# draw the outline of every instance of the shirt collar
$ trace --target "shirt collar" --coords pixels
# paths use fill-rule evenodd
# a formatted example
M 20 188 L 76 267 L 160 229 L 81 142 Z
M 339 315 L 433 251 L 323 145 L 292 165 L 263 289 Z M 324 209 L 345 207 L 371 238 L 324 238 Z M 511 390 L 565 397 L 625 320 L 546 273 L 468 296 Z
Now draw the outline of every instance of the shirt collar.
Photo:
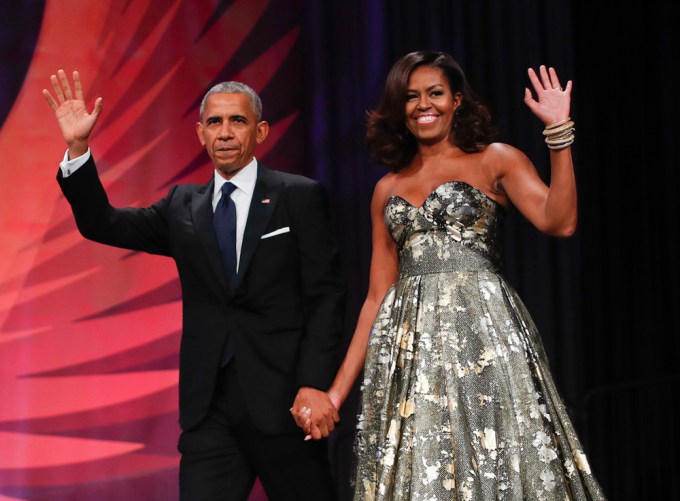
M 228 181 L 232 182 L 239 190 L 243 190 L 251 197 L 253 193 L 257 178 L 257 161 L 255 157 Z M 214 174 L 214 185 L 213 200 L 214 202 L 218 201 L 221 196 L 221 189 L 223 184 L 227 182 L 215 169 Z

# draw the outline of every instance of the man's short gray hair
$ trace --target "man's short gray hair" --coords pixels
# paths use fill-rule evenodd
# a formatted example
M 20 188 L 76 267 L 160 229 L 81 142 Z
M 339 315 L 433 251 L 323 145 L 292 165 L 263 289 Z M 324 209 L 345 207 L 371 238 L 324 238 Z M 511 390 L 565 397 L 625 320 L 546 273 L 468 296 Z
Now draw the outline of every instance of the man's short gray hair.
M 201 122 L 203 119 L 203 115 L 208 97 L 213 94 L 226 93 L 244 94 L 248 96 L 252 109 L 258 121 L 262 121 L 262 103 L 258 94 L 250 87 L 244 83 L 233 81 L 227 81 L 215 85 L 206 93 L 200 105 L 199 116 Z

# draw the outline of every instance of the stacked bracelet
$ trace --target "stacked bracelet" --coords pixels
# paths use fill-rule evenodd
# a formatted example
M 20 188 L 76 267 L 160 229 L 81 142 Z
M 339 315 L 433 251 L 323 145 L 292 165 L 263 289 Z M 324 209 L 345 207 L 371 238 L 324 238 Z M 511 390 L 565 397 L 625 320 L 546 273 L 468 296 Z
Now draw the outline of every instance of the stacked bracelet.
M 574 123 L 570 118 L 558 122 L 546 127 L 543 132 L 546 137 L 545 141 L 549 149 L 558 150 L 564 148 L 572 144 L 575 139 L 574 130 L 575 132 Z

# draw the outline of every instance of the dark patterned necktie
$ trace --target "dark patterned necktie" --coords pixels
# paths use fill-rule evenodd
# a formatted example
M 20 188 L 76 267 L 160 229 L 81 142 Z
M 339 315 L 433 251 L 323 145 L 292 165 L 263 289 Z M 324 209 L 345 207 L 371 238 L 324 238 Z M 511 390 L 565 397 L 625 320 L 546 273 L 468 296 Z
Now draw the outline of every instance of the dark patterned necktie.
M 213 223 L 221 252 L 227 280 L 230 286 L 236 273 L 237 258 L 236 257 L 236 207 L 230 195 L 237 187 L 230 182 L 225 182 L 222 187 L 222 196 L 215 209 Z
M 213 223 L 220 248 L 228 285 L 231 290 L 236 274 L 237 259 L 236 256 L 236 209 L 235 204 L 230 195 L 237 187 L 230 182 L 225 182 L 222 187 L 222 196 L 215 209 Z M 221 366 L 223 367 L 234 357 L 234 349 L 233 342 L 230 335 L 227 338 L 221 354 Z

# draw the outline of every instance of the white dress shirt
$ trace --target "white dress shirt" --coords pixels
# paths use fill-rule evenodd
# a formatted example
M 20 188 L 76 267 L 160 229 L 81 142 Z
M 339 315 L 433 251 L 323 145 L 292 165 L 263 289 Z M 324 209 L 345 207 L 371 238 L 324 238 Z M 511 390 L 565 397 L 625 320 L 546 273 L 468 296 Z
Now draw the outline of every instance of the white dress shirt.
M 236 238 L 237 272 L 240 261 L 240 256 L 245 228 L 252 198 L 257 178 L 257 160 L 253 157 L 250 163 L 244 167 L 228 181 L 234 184 L 237 188 L 231 193 L 231 197 L 235 204 L 237 217 L 236 228 Z M 214 176 L 214 189 L 212 201 L 213 212 L 222 196 L 221 188 L 226 181 L 215 169 Z

